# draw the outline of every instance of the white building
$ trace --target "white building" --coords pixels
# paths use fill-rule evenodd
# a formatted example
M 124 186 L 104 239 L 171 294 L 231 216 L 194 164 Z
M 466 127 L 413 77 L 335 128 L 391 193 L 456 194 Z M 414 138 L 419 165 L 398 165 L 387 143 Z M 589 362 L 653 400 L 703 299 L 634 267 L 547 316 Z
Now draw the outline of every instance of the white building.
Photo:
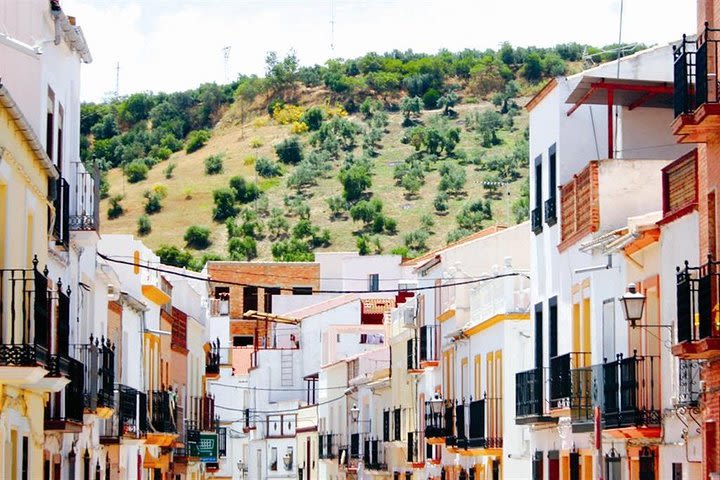
M 656 244 L 661 235 L 657 224 L 663 205 L 662 190 L 663 168 L 690 149 L 685 145 L 674 145 L 670 124 L 673 119 L 671 85 L 672 46 L 665 44 L 622 59 L 567 78 L 555 78 L 530 103 L 531 265 L 532 272 L 533 354 L 527 359 L 522 372 L 517 373 L 516 423 L 530 426 L 534 478 L 597 478 L 601 463 L 608 478 L 671 478 L 671 469 L 694 471 L 679 447 L 668 444 L 666 439 L 680 435 L 679 424 L 667 414 L 678 409 L 673 381 L 654 381 L 677 377 L 677 364 L 665 345 L 673 342 L 668 325 L 674 310 L 671 292 L 660 293 L 661 283 L 675 281 L 658 276 L 668 274 L 668 262 L 678 263 L 695 241 L 691 235 L 680 241 L 682 254 Z M 634 328 L 627 323 L 619 301 L 630 281 L 636 283 L 648 299 L 644 315 Z M 593 441 L 597 406 L 600 412 L 601 442 Z M 693 219 L 683 219 L 687 227 L 693 228 Z

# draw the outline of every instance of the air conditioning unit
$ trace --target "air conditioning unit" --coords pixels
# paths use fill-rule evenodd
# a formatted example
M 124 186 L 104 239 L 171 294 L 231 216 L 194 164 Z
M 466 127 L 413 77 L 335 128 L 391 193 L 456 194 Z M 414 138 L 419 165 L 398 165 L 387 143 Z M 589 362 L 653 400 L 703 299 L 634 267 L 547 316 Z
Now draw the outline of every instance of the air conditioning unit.
M 404 308 L 402 312 L 403 320 L 403 324 L 407 327 L 414 327 L 415 325 L 415 309 L 413 308 Z

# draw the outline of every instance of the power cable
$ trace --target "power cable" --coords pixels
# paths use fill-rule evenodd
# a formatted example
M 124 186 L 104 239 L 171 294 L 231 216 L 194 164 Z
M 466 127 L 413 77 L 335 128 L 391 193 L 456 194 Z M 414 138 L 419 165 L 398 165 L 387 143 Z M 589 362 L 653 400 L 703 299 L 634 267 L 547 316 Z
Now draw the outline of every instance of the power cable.
M 510 272 L 512 273 L 501 274 L 449 283 L 441 285 L 436 285 L 401 288 L 369 290 L 342 290 L 312 289 L 311 293 L 348 294 L 379 293 L 395 293 L 403 291 L 422 291 L 480 283 L 485 281 L 508 277 L 520 276 L 530 279 L 528 274 L 520 272 Z M 217 280 L 207 277 L 169 270 L 157 267 L 116 259 L 103 254 L 98 251 L 96 255 L 105 260 L 114 263 L 122 264 L 135 267 L 185 278 L 212 283 L 253 288 L 275 288 L 276 290 L 292 292 L 293 287 L 278 287 L 223 280 Z
M 281 410 L 267 411 L 263 411 L 251 409 L 242 409 L 215 404 L 215 408 L 221 408 L 229 411 L 244 412 L 248 411 L 249 413 L 258 414 L 274 414 L 293 413 L 305 408 L 312 407 L 316 407 L 329 404 L 337 401 L 346 398 L 346 395 L 342 395 L 325 401 L 303 407 L 297 407 L 299 408 Z
M 267 388 L 244 386 L 216 383 L 209 382 L 209 386 L 218 386 L 252 391 L 253 390 L 261 391 L 278 392 L 306 392 L 310 390 L 320 391 L 327 390 L 337 390 L 341 389 L 345 390 L 350 387 L 343 386 L 333 387 L 328 387 L 309 389 L 304 389 L 300 388 L 296 389 L 290 388 Z

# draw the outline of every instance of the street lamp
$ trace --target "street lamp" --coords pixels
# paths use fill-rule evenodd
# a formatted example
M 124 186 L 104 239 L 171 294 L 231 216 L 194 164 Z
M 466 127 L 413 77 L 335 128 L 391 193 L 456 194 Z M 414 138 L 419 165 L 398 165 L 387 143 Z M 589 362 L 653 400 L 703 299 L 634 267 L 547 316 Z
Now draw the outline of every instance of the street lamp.
M 354 423 L 355 421 L 355 424 L 358 420 L 360 412 L 360 410 L 356 404 L 353 404 L 352 408 L 350 410 L 351 417 Z
M 443 404 L 443 399 L 439 392 L 435 392 L 430 402 L 431 409 L 433 414 L 439 414 L 442 412 Z
M 646 296 L 638 291 L 636 286 L 634 283 L 630 283 L 625 294 L 619 299 L 621 301 L 626 321 L 630 322 L 630 323 L 633 328 L 636 326 L 636 322 L 642 318 L 642 316 L 646 300 Z

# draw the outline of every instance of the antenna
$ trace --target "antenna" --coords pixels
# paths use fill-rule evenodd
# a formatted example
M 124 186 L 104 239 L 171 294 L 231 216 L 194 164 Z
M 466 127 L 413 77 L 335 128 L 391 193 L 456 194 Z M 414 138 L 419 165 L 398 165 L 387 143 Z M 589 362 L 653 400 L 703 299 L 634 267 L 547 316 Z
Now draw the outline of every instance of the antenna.
M 331 26 L 331 40 L 330 47 L 332 52 L 336 51 L 335 50 L 335 17 L 334 4 L 334 0 L 331 0 L 331 18 L 330 22 Z
M 119 99 L 119 85 L 120 71 L 120 67 L 119 60 L 116 64 L 116 78 L 115 93 L 115 97 Z
M 227 84 L 229 81 L 229 62 L 231 46 L 226 46 L 221 50 L 223 51 L 224 65 L 224 79 Z

